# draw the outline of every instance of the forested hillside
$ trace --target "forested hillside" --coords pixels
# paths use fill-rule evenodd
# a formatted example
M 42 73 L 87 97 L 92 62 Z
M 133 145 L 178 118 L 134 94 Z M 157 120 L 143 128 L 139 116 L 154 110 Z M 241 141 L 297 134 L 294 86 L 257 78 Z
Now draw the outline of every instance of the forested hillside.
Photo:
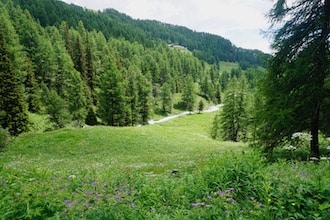
M 153 114 L 170 114 L 175 109 L 192 111 L 197 109 L 197 101 L 202 107 L 204 102 L 211 104 L 221 103 L 221 95 L 230 78 L 245 75 L 250 85 L 263 73 L 256 69 L 241 70 L 238 65 L 228 69 L 223 62 L 205 62 L 193 51 L 181 46 L 197 40 L 199 35 L 212 40 L 208 41 L 201 40 L 204 44 L 203 53 L 214 56 L 206 50 L 208 42 L 218 42 L 229 47 L 219 47 L 219 50 L 229 50 L 224 60 L 234 61 L 236 48 L 232 47 L 229 41 L 216 36 L 192 32 L 185 28 L 135 20 L 112 10 L 107 10 L 101 13 L 83 9 L 57 1 L 33 1 L 1 0 L 0 5 L 0 42 L 1 56 L 0 75 L 1 79 L 0 102 L 0 117 L 1 127 L 7 130 L 14 136 L 39 126 L 32 119 L 37 115 L 46 117 L 49 122 L 48 129 L 60 128 L 70 125 L 76 126 L 101 124 L 115 126 L 131 126 L 139 124 L 146 124 Z M 168 38 L 173 38 L 172 41 L 163 41 L 159 39 L 165 37 L 161 35 L 171 29 Z M 160 33 L 159 38 L 152 38 L 154 32 Z
M 90 31 L 94 30 L 101 31 L 107 39 L 111 37 L 121 37 L 131 42 L 138 42 L 148 47 L 154 46 L 155 42 L 164 41 L 168 43 L 179 44 L 189 49 L 198 58 L 212 64 L 220 61 L 237 62 L 245 69 L 250 66 L 255 66 L 264 65 L 264 60 L 265 54 L 257 50 L 249 50 L 236 47 L 228 40 L 212 34 L 196 32 L 184 27 L 162 23 L 157 21 L 143 20 L 135 20 L 124 14 L 120 13 L 113 9 L 109 9 L 97 12 L 73 5 L 69 5 L 60 1 L 50 0 L 14 0 L 24 9 L 28 9 L 32 15 L 39 21 L 42 26 L 59 25 L 64 19 L 70 27 L 75 27 L 79 21 L 83 22 L 86 29 Z

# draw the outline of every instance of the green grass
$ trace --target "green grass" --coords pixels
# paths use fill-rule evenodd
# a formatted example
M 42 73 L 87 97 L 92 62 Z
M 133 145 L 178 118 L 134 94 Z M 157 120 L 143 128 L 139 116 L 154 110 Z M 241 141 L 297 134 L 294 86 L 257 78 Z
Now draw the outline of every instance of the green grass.
M 265 158 L 245 144 L 215 141 L 209 138 L 209 130 L 215 113 L 205 114 L 187 115 L 165 123 L 138 127 L 121 128 L 107 127 L 88 127 L 80 129 L 66 129 L 43 133 L 29 133 L 16 138 L 0 155 L 0 219 L 133 219 L 254 219 L 330 219 L 330 211 L 330 164 L 328 160 L 319 163 L 280 161 L 269 165 Z M 175 168 L 180 172 L 175 174 L 171 173 Z
M 243 144 L 236 144 L 228 142 L 220 142 L 211 139 L 209 133 L 214 114 L 198 114 L 194 115 L 188 115 L 162 124 L 158 124 L 139 127 L 128 127 L 122 128 L 97 126 L 99 127 L 88 127 L 81 129 L 66 129 L 43 133 L 31 133 L 20 136 L 0 155 L 4 168 L 20 170 L 30 170 L 36 168 L 45 169 L 51 172 L 65 171 L 69 173 L 73 173 L 86 170 L 90 171 L 101 172 L 105 170 L 113 169 L 151 172 L 160 173 L 168 172 L 172 169 L 181 169 L 190 166 L 197 166 L 207 160 L 212 154 L 217 155 L 229 150 L 240 150 L 248 148 Z

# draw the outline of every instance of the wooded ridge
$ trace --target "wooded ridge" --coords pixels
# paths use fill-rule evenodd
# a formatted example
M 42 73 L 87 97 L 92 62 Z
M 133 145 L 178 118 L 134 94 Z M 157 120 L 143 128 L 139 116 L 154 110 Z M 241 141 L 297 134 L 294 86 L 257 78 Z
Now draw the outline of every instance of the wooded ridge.
M 264 57 L 268 55 L 258 50 L 252 50 L 240 48 L 235 46 L 227 39 L 213 34 L 193 31 L 185 27 L 163 23 L 159 21 L 134 19 L 129 16 L 112 9 L 106 9 L 102 11 L 95 11 L 71 4 L 71 5 L 55 0 L 14 0 L 24 9 L 28 9 L 32 16 L 44 27 L 54 25 L 58 26 L 62 21 L 66 21 L 70 27 L 75 27 L 81 20 L 84 24 L 86 29 L 90 31 L 94 30 L 102 32 L 106 38 L 114 37 L 116 38 L 121 37 L 131 42 L 138 42 L 148 47 L 155 46 L 155 42 L 163 41 L 183 46 L 189 49 L 198 58 L 212 64 L 221 61 L 234 62 L 238 62 L 243 69 L 253 66 L 259 66 L 264 65 Z

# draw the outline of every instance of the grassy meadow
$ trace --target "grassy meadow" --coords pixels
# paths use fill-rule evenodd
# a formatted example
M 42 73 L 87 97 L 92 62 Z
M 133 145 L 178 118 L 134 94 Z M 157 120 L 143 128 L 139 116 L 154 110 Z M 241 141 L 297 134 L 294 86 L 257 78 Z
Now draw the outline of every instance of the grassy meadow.
M 215 141 L 210 138 L 210 130 L 215 113 L 204 113 L 184 116 L 164 123 L 138 127 L 117 128 L 113 127 L 87 127 L 80 129 L 65 129 L 42 133 L 30 133 L 19 136 L 6 148 L 0 151 L 0 219 L 326 219 L 330 218 L 330 163 L 326 161 L 318 163 L 280 161 L 270 164 L 256 150 L 249 148 L 247 144 Z

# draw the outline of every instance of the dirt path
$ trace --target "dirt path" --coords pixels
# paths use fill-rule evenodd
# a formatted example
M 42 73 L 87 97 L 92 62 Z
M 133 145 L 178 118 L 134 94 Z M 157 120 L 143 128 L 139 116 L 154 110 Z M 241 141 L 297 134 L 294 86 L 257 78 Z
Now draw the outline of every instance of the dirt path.
M 174 119 L 178 117 L 184 116 L 185 115 L 199 113 L 199 111 L 195 111 L 193 112 L 186 111 L 176 115 L 168 116 L 156 121 L 153 120 L 149 120 L 148 122 L 150 125 L 164 122 Z M 202 111 L 202 112 L 207 113 L 218 111 L 223 105 L 224 104 L 222 104 L 215 106 L 211 106 L 207 109 Z

